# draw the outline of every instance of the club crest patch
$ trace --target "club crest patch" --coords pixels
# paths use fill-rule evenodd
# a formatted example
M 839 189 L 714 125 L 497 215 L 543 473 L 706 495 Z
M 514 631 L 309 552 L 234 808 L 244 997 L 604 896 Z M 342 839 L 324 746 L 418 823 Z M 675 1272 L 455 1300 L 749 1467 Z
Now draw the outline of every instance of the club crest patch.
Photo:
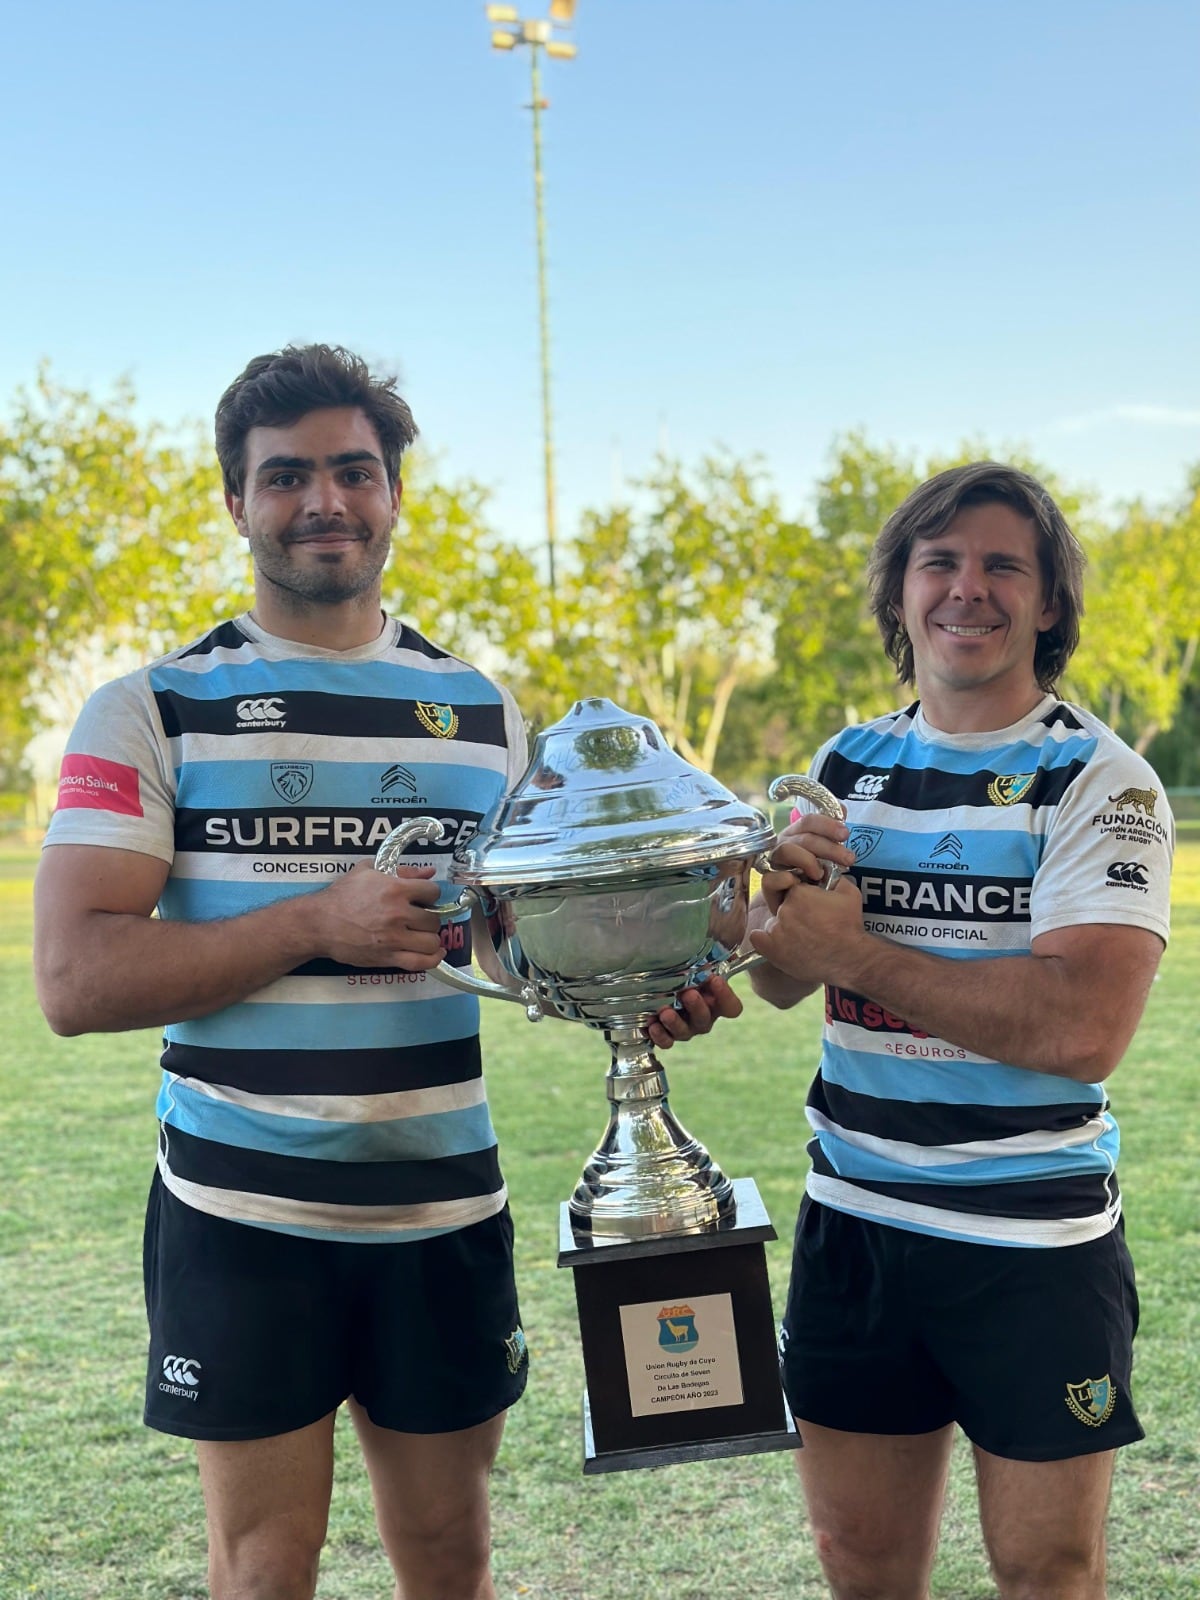
M 1066 1404 L 1077 1419 L 1090 1426 L 1099 1426 L 1111 1416 L 1116 1401 L 1116 1387 L 1107 1374 L 1101 1378 L 1084 1380 L 1079 1384 L 1066 1384 Z
M 510 1373 L 515 1375 L 528 1357 L 526 1338 L 519 1324 L 505 1340 L 506 1361 Z
M 675 1351 L 687 1351 L 699 1344 L 699 1335 L 695 1326 L 695 1311 L 685 1304 L 662 1308 L 657 1315 L 659 1326 L 658 1342 L 661 1347 Z
M 439 738 L 454 738 L 459 728 L 459 718 L 452 706 L 433 703 L 415 702 L 415 715 L 428 732 Z
M 271 779 L 273 788 L 286 801 L 295 805 L 304 798 L 312 787 L 314 770 L 311 762 L 272 762 L 271 767 Z
M 1026 798 L 1036 778 L 1036 773 L 1005 775 L 997 777 L 988 785 L 987 794 L 992 803 L 999 806 L 1007 806 L 1015 804 Z

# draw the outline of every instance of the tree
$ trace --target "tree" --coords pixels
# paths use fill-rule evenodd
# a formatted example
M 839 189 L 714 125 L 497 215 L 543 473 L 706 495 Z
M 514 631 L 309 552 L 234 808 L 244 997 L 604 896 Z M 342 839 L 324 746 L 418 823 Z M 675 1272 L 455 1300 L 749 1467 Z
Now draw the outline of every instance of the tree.
M 552 648 L 548 597 L 529 552 L 499 536 L 487 521 L 488 490 L 468 479 L 448 484 L 436 480 L 429 459 L 418 454 L 405 462 L 404 489 L 393 557 L 384 577 L 385 603 L 443 646 L 499 674 L 517 694 L 526 716 L 537 723 L 552 713 L 568 691 L 563 660 Z
M 1094 708 L 1141 753 L 1174 722 L 1194 675 L 1200 638 L 1200 604 L 1194 580 L 1195 551 L 1200 534 L 1200 468 L 1190 473 L 1187 490 L 1177 505 L 1157 514 L 1139 501 L 1129 506 L 1118 526 L 1092 539 L 1087 611 L 1081 646 L 1069 669 L 1069 681 L 1075 696 Z
M 642 485 L 641 506 L 585 513 L 564 588 L 562 614 L 575 681 L 649 713 L 670 743 L 687 759 L 708 772 L 714 768 L 734 691 L 769 671 L 775 625 L 793 584 L 805 569 L 812 537 L 807 527 L 786 519 L 760 465 L 717 454 L 705 457 L 694 470 L 663 458 Z
M 76 710 L 82 691 L 71 675 L 83 642 L 91 655 L 110 657 L 129 647 L 144 659 L 204 628 L 246 594 L 238 541 L 229 536 L 218 473 L 194 443 L 170 443 L 159 428 L 136 423 L 132 387 L 121 383 L 107 402 L 57 384 L 44 369 L 31 390 L 18 390 L 10 421 L 0 425 L 0 666 L 8 711 L 0 729 L 9 761 L 40 723 Z

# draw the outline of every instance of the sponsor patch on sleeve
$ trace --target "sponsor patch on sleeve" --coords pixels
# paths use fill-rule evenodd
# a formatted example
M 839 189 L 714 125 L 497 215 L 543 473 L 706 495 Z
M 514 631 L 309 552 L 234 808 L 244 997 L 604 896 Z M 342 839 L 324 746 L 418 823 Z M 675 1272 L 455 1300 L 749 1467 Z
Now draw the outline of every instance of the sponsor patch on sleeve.
M 57 805 L 59 810 L 76 808 L 105 810 L 123 815 L 142 817 L 144 813 L 140 800 L 139 774 L 136 768 L 104 758 L 80 754 L 67 754 L 63 759 L 59 783 Z

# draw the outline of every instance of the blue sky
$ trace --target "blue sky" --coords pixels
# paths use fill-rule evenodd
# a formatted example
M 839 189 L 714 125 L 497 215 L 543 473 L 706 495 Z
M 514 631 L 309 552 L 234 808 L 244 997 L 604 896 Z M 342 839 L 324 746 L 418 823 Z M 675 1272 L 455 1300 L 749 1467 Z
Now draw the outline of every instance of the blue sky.
M 1200 7 L 1193 0 L 811 3 L 807 0 L 578 0 L 575 62 L 547 62 L 546 185 L 561 530 L 569 534 L 582 507 L 607 504 L 619 479 L 644 472 L 661 445 L 691 461 L 716 444 L 764 455 L 789 510 L 801 511 L 836 435 L 860 426 L 875 440 L 929 452 L 971 437 L 1026 444 L 1060 473 L 1109 497 L 1174 495 L 1200 452 L 1200 98 Z M 0 405 L 48 358 L 58 378 L 100 390 L 129 373 L 146 417 L 208 420 L 218 394 L 251 355 L 299 338 L 345 342 L 400 373 L 425 440 L 447 470 L 489 483 L 497 529 L 531 544 L 543 539 L 528 56 L 491 51 L 481 0 L 359 0 L 352 6 L 271 0 L 87 4 L 50 0 L 7 13 L 0 135 L 6 246 L 0 265 Z

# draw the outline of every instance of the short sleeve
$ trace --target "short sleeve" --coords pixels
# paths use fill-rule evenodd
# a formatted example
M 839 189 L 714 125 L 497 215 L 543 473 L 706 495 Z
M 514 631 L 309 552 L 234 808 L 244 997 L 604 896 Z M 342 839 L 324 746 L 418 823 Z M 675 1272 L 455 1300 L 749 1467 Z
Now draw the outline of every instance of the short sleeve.
M 1174 822 L 1157 775 L 1142 758 L 1116 740 L 1101 744 L 1058 805 L 1032 887 L 1030 907 L 1032 938 L 1062 927 L 1093 924 L 1121 924 L 1145 928 L 1167 941 L 1169 930 L 1169 884 L 1175 838 Z
M 87 702 L 69 737 L 60 772 L 57 802 L 44 842 L 45 847 L 63 844 L 95 845 L 128 850 L 171 862 L 175 853 L 174 826 L 175 776 L 164 731 L 144 671 L 102 686 Z

